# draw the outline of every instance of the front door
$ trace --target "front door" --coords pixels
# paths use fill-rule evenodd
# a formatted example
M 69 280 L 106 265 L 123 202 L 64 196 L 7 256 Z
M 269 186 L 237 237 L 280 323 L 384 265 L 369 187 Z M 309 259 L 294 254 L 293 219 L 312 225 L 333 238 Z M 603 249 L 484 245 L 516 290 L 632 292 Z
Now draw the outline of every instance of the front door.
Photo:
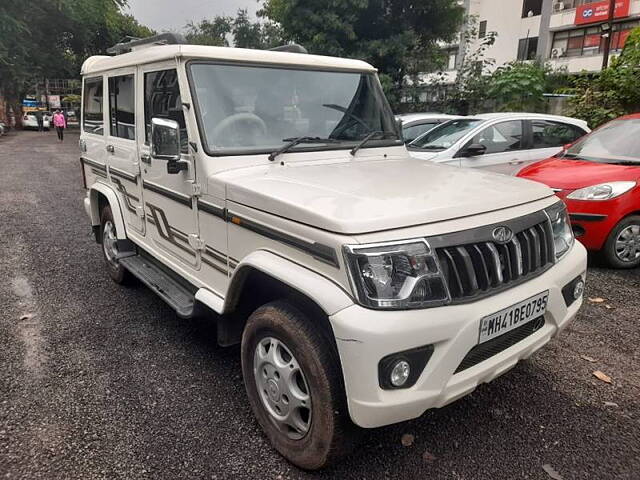
M 495 124 L 487 127 L 473 137 L 463 149 L 472 144 L 480 144 L 486 147 L 485 154 L 460 158 L 460 166 L 464 167 L 479 168 L 509 175 L 523 162 L 529 159 L 529 152 L 525 151 L 523 122 L 519 120 L 512 120 Z
M 107 80 L 109 123 L 106 128 L 107 134 L 105 145 L 106 155 L 110 181 L 119 195 L 126 226 L 128 230 L 132 230 L 139 235 L 144 235 L 143 209 L 142 202 L 142 188 L 140 180 L 140 170 L 136 138 L 135 93 L 135 75 L 134 70 L 118 72 L 109 76 Z
M 194 207 L 193 186 L 195 175 L 195 167 L 188 154 L 188 139 L 180 91 L 180 84 L 176 68 L 163 68 L 144 67 L 139 70 L 141 74 L 139 91 L 143 92 L 143 98 L 140 106 L 143 112 L 144 126 L 138 129 L 139 135 L 139 149 L 147 234 L 147 244 L 168 261 L 190 272 L 200 269 L 200 251 L 196 248 L 198 239 L 197 218 L 197 211 Z M 175 120 L 180 126 L 183 160 L 189 161 L 189 168 L 178 173 L 168 173 L 166 161 L 153 159 L 150 154 L 151 118 L 161 118 Z

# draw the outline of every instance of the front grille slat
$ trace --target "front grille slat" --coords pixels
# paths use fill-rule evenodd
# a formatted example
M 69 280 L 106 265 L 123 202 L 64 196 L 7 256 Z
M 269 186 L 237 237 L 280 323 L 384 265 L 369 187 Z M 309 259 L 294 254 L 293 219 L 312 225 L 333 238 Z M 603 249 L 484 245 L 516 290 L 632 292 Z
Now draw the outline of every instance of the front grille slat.
M 546 221 L 518 230 L 509 242 L 503 244 L 492 241 L 482 241 L 475 243 L 442 246 L 436 249 L 443 273 L 447 282 L 452 302 L 470 301 L 480 296 L 486 296 L 496 290 L 504 289 L 538 275 L 553 263 L 553 241 L 550 227 Z

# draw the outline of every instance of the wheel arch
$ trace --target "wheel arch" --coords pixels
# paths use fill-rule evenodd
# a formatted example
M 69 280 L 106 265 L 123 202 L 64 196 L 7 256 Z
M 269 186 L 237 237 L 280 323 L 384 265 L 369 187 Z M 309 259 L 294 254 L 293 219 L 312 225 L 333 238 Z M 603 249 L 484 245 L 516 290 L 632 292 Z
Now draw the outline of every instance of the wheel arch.
M 115 192 L 110 186 L 100 183 L 95 183 L 90 188 L 89 194 L 91 223 L 94 227 L 100 225 L 100 218 L 101 210 L 105 204 L 108 204 L 111 208 L 116 228 L 118 239 L 127 239 L 124 219 L 118 198 Z
M 286 300 L 305 312 L 315 321 L 319 321 L 333 335 L 328 317 L 353 304 L 353 301 L 343 289 L 330 280 L 315 272 L 271 252 L 265 251 L 256 251 L 244 258 L 238 265 L 231 279 L 224 302 L 206 302 L 207 295 L 197 293 L 195 298 L 221 315 L 218 319 L 218 342 L 224 345 L 239 343 L 248 316 L 264 304 L 277 300 Z

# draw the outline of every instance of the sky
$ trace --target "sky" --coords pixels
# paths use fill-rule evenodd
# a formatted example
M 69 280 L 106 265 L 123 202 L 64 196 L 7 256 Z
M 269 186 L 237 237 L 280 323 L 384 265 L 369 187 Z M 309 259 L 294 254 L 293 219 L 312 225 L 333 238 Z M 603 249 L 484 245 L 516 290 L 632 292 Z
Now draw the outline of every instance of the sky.
M 246 8 L 253 17 L 260 6 L 257 0 L 129 0 L 128 13 L 132 14 L 140 23 L 160 32 L 166 30 L 179 31 L 191 20 L 197 22 L 205 18 L 211 18 L 217 15 L 226 15 L 233 16 L 239 8 Z

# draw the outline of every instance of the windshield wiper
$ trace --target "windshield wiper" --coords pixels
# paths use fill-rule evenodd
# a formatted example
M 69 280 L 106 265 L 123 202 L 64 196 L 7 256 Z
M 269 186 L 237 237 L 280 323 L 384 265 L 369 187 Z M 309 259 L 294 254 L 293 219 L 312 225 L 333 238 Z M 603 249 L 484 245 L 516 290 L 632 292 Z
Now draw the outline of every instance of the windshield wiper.
M 369 133 L 359 142 L 359 143 L 350 150 L 350 154 L 355 157 L 356 152 L 360 149 L 369 141 L 375 136 L 380 135 L 385 135 L 385 133 L 381 131 L 373 131 Z
M 280 154 L 288 152 L 292 148 L 299 144 L 306 143 L 336 143 L 337 140 L 326 138 L 315 137 L 305 136 L 300 137 L 286 138 L 282 141 L 288 142 L 279 149 L 271 153 L 268 157 L 270 161 L 274 161 Z

